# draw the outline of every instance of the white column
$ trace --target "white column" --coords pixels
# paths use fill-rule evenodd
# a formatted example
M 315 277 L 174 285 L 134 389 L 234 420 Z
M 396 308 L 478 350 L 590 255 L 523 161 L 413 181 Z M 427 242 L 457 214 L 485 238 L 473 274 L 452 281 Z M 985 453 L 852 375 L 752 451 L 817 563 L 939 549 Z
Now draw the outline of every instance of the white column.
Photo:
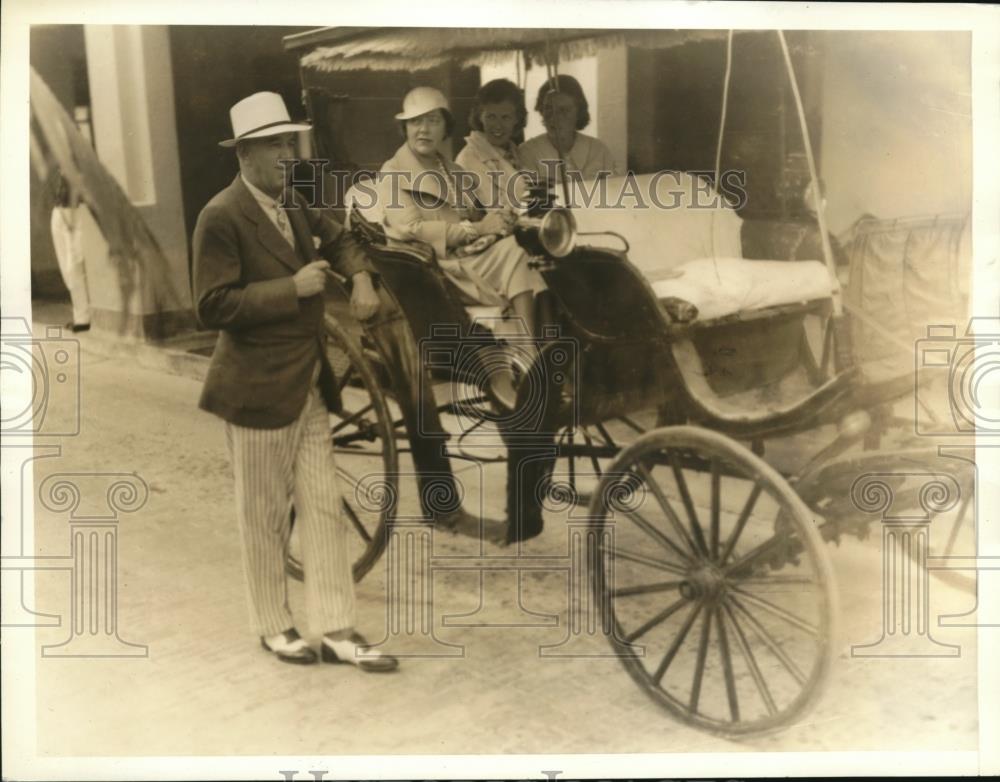
M 591 112 L 596 121 L 594 132 L 610 150 L 620 170 L 625 171 L 627 166 L 628 136 L 628 114 L 627 61 L 628 53 L 625 45 L 601 50 L 597 56 L 596 78 L 597 82 L 596 100 Z
M 187 246 L 182 197 L 168 28 L 163 26 L 107 25 L 87 25 L 84 29 L 93 124 L 95 149 L 103 165 L 111 172 L 153 233 L 169 264 L 169 273 L 177 291 L 189 292 Z M 95 308 L 145 316 L 155 310 L 149 289 L 143 291 L 139 302 L 116 301 L 115 269 L 109 264 L 92 264 L 88 258 L 88 282 L 92 293 L 96 293 Z M 191 307 L 187 300 L 172 305 L 178 309 Z

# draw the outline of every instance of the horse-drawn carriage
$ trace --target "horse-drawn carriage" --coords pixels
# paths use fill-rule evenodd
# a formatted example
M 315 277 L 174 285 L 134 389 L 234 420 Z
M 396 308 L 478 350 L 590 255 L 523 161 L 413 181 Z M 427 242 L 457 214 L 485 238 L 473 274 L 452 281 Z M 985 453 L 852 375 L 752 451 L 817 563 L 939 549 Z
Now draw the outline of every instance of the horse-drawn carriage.
M 501 430 L 512 460 L 548 454 L 548 477 L 523 489 L 562 494 L 587 507 L 589 583 L 602 631 L 632 678 L 661 706 L 687 723 L 724 734 L 744 734 L 778 728 L 815 701 L 836 652 L 837 589 L 823 542 L 866 531 L 852 511 L 849 480 L 873 468 L 927 457 L 922 449 L 887 447 L 898 426 L 891 404 L 913 389 L 910 373 L 875 381 L 853 362 L 833 305 L 838 283 L 821 263 L 804 275 L 813 285 L 782 286 L 747 306 L 716 307 L 690 300 L 690 278 L 713 274 L 716 290 L 731 290 L 740 275 L 775 280 L 773 268 L 755 261 L 683 258 L 661 279 L 653 279 L 606 225 L 588 236 L 577 227 L 579 213 L 558 206 L 523 224 L 518 239 L 531 253 L 555 303 L 559 332 L 544 342 L 509 400 L 496 393 L 490 366 L 522 338 L 490 327 L 504 321 L 465 308 L 428 247 L 392 241 L 357 208 L 350 214 L 351 229 L 363 243 L 423 360 L 420 370 L 438 413 L 459 424 L 453 442 L 441 445 L 452 458 L 496 460 L 496 452 L 464 448 L 465 441 L 488 424 Z M 362 578 L 383 555 L 403 487 L 398 455 L 421 436 L 412 393 L 369 328 L 328 317 L 327 321 L 330 359 L 343 389 L 344 410 L 331 425 L 346 514 L 359 535 L 354 577 Z M 812 455 L 770 459 L 770 453 L 799 435 L 814 446 Z M 551 462 L 565 464 L 558 481 L 551 479 Z

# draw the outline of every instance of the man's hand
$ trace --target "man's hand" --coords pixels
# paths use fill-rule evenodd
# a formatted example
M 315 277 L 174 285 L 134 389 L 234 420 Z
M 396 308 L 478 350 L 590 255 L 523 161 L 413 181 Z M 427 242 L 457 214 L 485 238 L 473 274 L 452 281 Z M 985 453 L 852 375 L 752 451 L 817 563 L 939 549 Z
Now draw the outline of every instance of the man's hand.
M 375 291 L 369 272 L 361 271 L 353 275 L 351 279 L 352 284 L 351 307 L 352 315 L 359 320 L 366 320 L 374 316 L 378 311 L 380 304 L 378 296 Z
M 326 285 L 326 273 L 330 266 L 326 260 L 317 260 L 304 266 L 293 276 L 297 297 L 304 298 L 323 292 Z

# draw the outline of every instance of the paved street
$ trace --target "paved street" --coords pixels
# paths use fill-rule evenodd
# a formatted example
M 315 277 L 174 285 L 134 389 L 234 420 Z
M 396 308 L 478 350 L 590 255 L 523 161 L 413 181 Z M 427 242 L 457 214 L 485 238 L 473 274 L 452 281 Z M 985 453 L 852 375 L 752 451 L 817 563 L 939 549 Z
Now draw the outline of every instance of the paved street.
M 768 750 L 971 750 L 977 747 L 976 638 L 973 630 L 936 627 L 936 616 L 971 609 L 975 598 L 933 578 L 931 582 L 932 633 L 938 642 L 961 645 L 960 657 L 931 659 L 852 659 L 849 646 L 878 640 L 881 624 L 881 541 L 877 526 L 869 539 L 827 546 L 840 587 L 842 622 L 839 654 L 821 703 L 798 723 L 779 733 L 736 742 L 698 731 L 676 722 L 638 689 L 601 637 L 582 635 L 568 657 L 551 648 L 567 637 L 567 573 L 554 570 L 525 573 L 519 599 L 515 571 L 444 570 L 433 577 L 433 642 L 405 635 L 389 638 L 388 648 L 403 654 L 421 650 L 449 656 L 427 659 L 405 657 L 399 674 L 379 677 L 344 666 L 284 666 L 263 652 L 248 628 L 231 478 L 221 422 L 197 410 L 198 381 L 92 353 L 84 334 L 80 371 L 82 398 L 80 435 L 63 441 L 61 455 L 35 461 L 35 487 L 56 473 L 137 473 L 149 488 L 148 501 L 134 512 L 122 514 L 118 530 L 118 632 L 124 641 L 148 646 L 148 658 L 38 659 L 38 748 L 40 753 L 98 755 L 589 753 L 635 753 Z M 39 644 L 58 644 L 67 637 L 72 600 L 69 571 L 38 574 L 35 610 L 64 617 L 62 627 L 39 630 Z M 373 641 L 387 635 L 385 558 L 358 587 L 361 630 Z M 35 501 L 36 554 L 63 557 L 70 549 L 67 515 Z M 543 536 L 524 548 L 530 555 L 560 557 L 566 552 L 566 523 L 551 513 Z M 498 518 L 503 512 L 502 469 L 486 470 L 483 503 Z M 437 536 L 432 543 L 435 556 L 476 554 L 476 545 L 465 537 Z M 414 509 L 413 482 L 402 486 L 404 508 Z M 293 608 L 302 609 L 301 584 L 291 589 Z M 99 492 L 80 501 L 100 505 L 105 499 Z M 488 545 L 483 553 L 496 556 L 506 552 Z M 51 416 L 70 416 L 70 409 L 52 409 Z

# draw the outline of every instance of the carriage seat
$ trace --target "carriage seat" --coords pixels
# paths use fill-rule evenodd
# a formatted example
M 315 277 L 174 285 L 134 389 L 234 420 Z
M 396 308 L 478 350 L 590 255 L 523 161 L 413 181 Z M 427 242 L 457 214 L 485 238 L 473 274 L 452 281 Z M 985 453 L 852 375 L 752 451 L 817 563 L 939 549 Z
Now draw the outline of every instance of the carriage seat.
M 376 253 L 381 249 L 400 255 L 409 256 L 416 262 L 434 264 L 434 253 L 430 247 L 420 243 L 400 241 L 387 236 L 384 225 L 384 212 L 378 203 L 363 207 L 370 199 L 367 195 L 362 199 L 357 188 L 352 186 L 346 193 L 345 202 L 347 206 L 346 225 L 365 247 Z M 499 306 L 489 306 L 467 300 L 457 286 L 449 286 L 450 291 L 462 305 L 474 326 L 487 329 L 496 334 L 510 332 L 510 325 L 504 309 Z
M 831 280 L 825 264 L 819 261 L 766 261 L 727 257 L 723 258 L 698 258 L 661 273 L 646 272 L 646 276 L 659 299 L 677 298 L 696 306 L 699 320 L 708 320 L 765 308 L 830 298 L 837 283 Z

